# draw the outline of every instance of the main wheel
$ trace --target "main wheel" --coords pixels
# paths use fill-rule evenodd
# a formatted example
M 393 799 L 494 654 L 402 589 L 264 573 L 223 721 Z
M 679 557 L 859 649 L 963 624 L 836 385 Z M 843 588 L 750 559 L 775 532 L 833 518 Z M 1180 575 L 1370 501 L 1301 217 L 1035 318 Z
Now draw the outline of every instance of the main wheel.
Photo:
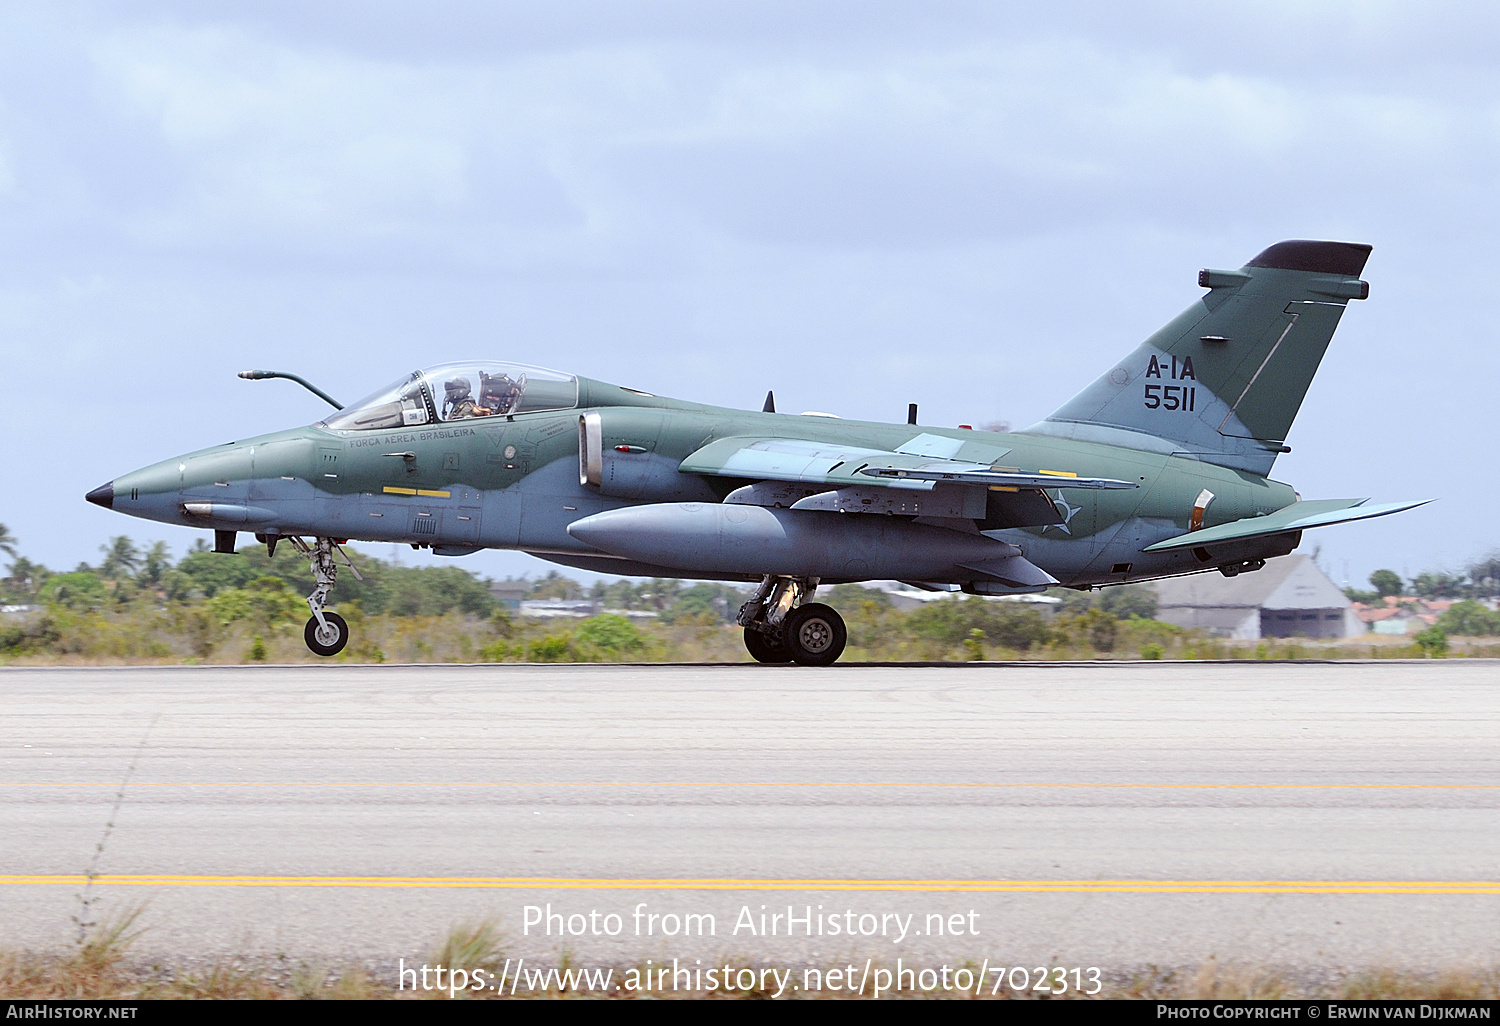
M 743 630 L 746 649 L 756 661 L 763 663 L 786 663 L 792 661 L 792 656 L 780 639 L 751 628 Z
M 792 659 L 800 664 L 826 666 L 836 661 L 844 650 L 847 639 L 846 627 L 840 615 L 829 606 L 819 603 L 810 603 L 797 608 L 784 620 L 782 637 Z
M 349 639 L 349 629 L 345 620 L 336 613 L 325 611 L 323 616 L 327 626 L 321 629 L 317 617 L 310 618 L 304 630 L 304 638 L 307 646 L 314 654 L 326 657 L 336 655 L 344 649 Z

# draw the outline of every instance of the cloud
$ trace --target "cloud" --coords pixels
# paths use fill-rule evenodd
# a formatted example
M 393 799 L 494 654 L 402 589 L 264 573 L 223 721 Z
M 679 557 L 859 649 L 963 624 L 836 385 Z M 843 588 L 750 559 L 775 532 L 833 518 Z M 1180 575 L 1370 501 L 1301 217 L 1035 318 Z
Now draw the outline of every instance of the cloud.
M 1494 111 L 1476 100 L 1429 94 L 1393 95 L 1365 85 L 1185 69 L 1166 57 L 1093 39 L 1056 37 L 966 43 L 911 53 L 797 57 L 702 42 L 631 43 L 509 55 L 487 62 L 416 63 L 293 44 L 240 27 L 158 27 L 117 31 L 93 47 L 104 102 L 151 134 L 171 155 L 161 173 L 181 184 L 166 201 L 137 210 L 129 228 L 145 242 L 207 248 L 252 245 L 498 266 L 538 260 L 627 267 L 710 244 L 703 236 L 791 246 L 947 246 L 1030 235 L 1102 218 L 1145 219 L 1168 226 L 1247 216 L 1274 207 L 1287 220 L 1337 221 L 1413 172 L 1494 159 Z

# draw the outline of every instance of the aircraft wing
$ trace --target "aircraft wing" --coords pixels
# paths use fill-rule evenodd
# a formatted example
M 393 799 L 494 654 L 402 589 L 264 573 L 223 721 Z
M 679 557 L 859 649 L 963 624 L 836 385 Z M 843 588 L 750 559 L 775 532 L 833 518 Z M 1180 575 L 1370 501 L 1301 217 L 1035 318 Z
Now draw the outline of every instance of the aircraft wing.
M 1007 468 L 997 469 L 990 464 L 792 438 L 731 437 L 714 441 L 689 455 L 679 466 L 683 472 L 736 478 L 850 486 L 877 486 L 930 491 L 938 483 L 1030 489 L 1041 488 L 1121 489 L 1138 487 L 1134 482 L 1099 478 L 1085 478 L 1069 472 L 1044 470 L 1029 474 Z
M 1144 551 L 1158 551 L 1198 546 L 1302 530 L 1309 528 L 1378 517 L 1409 510 L 1433 500 L 1380 504 L 1373 506 L 1365 506 L 1367 498 L 1299 501 L 1267 516 L 1248 518 L 1174 537 L 1145 547 Z

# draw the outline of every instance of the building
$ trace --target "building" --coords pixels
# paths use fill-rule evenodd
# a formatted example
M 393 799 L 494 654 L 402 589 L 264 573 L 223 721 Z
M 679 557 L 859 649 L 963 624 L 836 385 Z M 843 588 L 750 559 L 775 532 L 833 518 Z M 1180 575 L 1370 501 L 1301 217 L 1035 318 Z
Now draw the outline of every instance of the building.
M 520 610 L 521 604 L 530 590 L 532 582 L 524 579 L 520 580 L 507 579 L 502 581 L 490 581 L 489 590 L 492 596 L 500 606 L 510 612 L 516 612 Z
M 1367 606 L 1363 603 L 1353 603 L 1353 610 L 1374 634 L 1397 635 L 1414 634 L 1436 624 L 1440 616 L 1455 604 L 1455 600 L 1437 600 L 1406 596 L 1386 596 L 1380 605 Z
M 1294 554 L 1270 560 L 1261 570 L 1228 578 L 1214 571 L 1153 582 L 1159 601 L 1157 620 L 1237 640 L 1251 640 L 1268 637 L 1344 638 L 1366 634 L 1366 624 L 1356 615 L 1348 598 L 1305 554 Z

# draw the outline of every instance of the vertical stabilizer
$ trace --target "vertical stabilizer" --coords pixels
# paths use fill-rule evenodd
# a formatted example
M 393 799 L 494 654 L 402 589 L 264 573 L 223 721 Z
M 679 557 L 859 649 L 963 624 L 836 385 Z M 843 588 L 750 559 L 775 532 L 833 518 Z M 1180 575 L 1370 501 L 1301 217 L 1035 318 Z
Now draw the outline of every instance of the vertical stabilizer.
M 1203 270 L 1198 284 L 1210 291 L 1048 418 L 1027 431 L 1193 456 L 1218 465 L 1266 475 L 1285 446 L 1285 439 L 1349 299 L 1366 299 L 1369 285 L 1359 279 L 1371 249 L 1369 245 L 1316 241 L 1289 241 L 1273 245 L 1236 271 Z

